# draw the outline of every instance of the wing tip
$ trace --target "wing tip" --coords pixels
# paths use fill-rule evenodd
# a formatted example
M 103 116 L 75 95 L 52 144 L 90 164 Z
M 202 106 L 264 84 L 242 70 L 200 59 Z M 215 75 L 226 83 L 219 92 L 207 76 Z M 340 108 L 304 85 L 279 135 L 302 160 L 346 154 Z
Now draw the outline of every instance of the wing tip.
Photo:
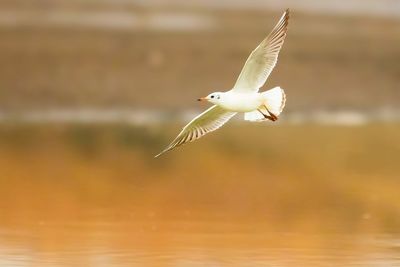
M 286 8 L 283 14 L 283 17 L 287 20 L 290 16 L 291 11 L 290 8 Z
M 166 149 L 168 150 L 164 150 L 159 153 L 158 154 L 154 156 L 154 159 L 158 158 L 167 152 L 171 150 L 172 149 Z
M 159 157 L 165 153 L 173 149 L 174 148 L 172 145 L 172 148 L 170 144 L 166 149 L 162 150 L 161 152 L 154 156 L 154 158 L 158 158 Z
M 286 26 L 288 25 L 288 22 L 291 15 L 290 9 L 288 8 L 287 8 L 284 13 L 283 15 Z
M 291 14 L 291 12 L 289 8 L 286 8 L 280 20 L 280 23 L 284 25 L 282 26 L 285 28 L 287 28 Z M 278 24 L 279 26 L 279 23 Z

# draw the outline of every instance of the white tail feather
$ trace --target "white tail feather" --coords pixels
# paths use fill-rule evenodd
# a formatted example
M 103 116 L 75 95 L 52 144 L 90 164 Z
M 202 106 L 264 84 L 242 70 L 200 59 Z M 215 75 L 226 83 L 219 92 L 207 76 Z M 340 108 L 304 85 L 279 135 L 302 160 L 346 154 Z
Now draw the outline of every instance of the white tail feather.
M 267 120 L 266 119 L 260 112 L 256 110 L 257 111 L 247 112 L 244 115 L 244 120 L 255 122 L 259 122 Z
M 285 95 L 284 90 L 279 87 L 276 87 L 260 94 L 264 97 L 264 105 L 259 108 L 264 114 L 268 115 L 268 112 L 272 113 L 273 115 L 278 116 L 282 111 L 285 105 L 286 100 L 286 96 Z M 264 117 L 265 116 L 259 112 L 261 111 L 256 110 L 251 112 L 246 112 L 244 115 L 244 119 L 250 121 L 261 121 L 268 120 Z M 267 107 L 269 111 L 266 110 Z M 265 104 L 266 108 L 264 107 Z

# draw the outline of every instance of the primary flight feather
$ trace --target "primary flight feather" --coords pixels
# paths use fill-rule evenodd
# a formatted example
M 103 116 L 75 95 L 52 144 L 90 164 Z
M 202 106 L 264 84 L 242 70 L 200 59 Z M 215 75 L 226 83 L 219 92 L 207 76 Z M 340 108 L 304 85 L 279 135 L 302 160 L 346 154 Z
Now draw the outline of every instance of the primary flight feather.
M 284 42 L 288 28 L 289 14 L 288 8 L 282 16 L 272 31 L 252 52 L 248 58 L 233 88 L 226 92 L 218 92 L 212 93 L 205 97 L 198 99 L 208 101 L 214 104 L 214 105 L 196 117 L 186 125 L 175 139 L 160 153 L 156 157 L 181 145 L 196 140 L 208 133 L 216 130 L 222 126 L 238 112 L 244 112 L 244 119 L 250 121 L 262 121 L 267 120 L 276 121 L 284 107 L 286 99 L 283 89 L 276 87 L 265 92 L 258 93 L 259 89 L 263 86 L 276 64 L 280 50 Z

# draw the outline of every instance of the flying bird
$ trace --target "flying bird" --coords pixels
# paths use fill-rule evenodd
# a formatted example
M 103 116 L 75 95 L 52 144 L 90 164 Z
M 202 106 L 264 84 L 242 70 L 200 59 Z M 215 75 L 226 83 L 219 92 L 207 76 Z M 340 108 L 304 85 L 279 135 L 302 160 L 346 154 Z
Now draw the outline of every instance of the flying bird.
M 205 97 L 199 98 L 198 101 L 206 101 L 210 102 L 214 105 L 196 117 L 185 126 L 179 134 L 162 152 L 154 157 L 157 157 L 181 145 L 196 140 L 210 132 L 217 130 L 239 112 L 244 112 L 244 120 L 255 122 L 268 120 L 273 121 L 277 120 L 285 105 L 286 97 L 283 89 L 276 87 L 267 91 L 259 93 L 259 89 L 263 86 L 276 64 L 278 56 L 287 34 L 289 17 L 289 9 L 287 9 L 271 32 L 252 52 L 248 58 L 235 84 L 231 90 L 224 92 L 214 92 Z

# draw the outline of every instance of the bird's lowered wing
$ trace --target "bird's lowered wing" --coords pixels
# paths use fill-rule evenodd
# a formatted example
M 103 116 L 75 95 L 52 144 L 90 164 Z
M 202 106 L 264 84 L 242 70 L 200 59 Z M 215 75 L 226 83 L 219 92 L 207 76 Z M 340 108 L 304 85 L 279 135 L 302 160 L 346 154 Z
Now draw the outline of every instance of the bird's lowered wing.
M 216 105 L 214 105 L 196 117 L 185 126 L 179 134 L 172 142 L 168 147 L 154 157 L 157 157 L 164 153 L 173 149 L 176 147 L 195 140 L 198 139 L 208 133 L 216 130 L 224 124 L 236 114 L 236 112 L 227 111 L 220 107 Z
M 233 91 L 241 92 L 258 91 L 260 87 L 262 87 L 275 66 L 277 62 L 279 52 L 284 42 L 288 27 L 289 13 L 289 8 L 284 13 L 275 27 L 269 35 L 258 45 L 256 49 L 252 51 L 245 64 L 232 90 Z

